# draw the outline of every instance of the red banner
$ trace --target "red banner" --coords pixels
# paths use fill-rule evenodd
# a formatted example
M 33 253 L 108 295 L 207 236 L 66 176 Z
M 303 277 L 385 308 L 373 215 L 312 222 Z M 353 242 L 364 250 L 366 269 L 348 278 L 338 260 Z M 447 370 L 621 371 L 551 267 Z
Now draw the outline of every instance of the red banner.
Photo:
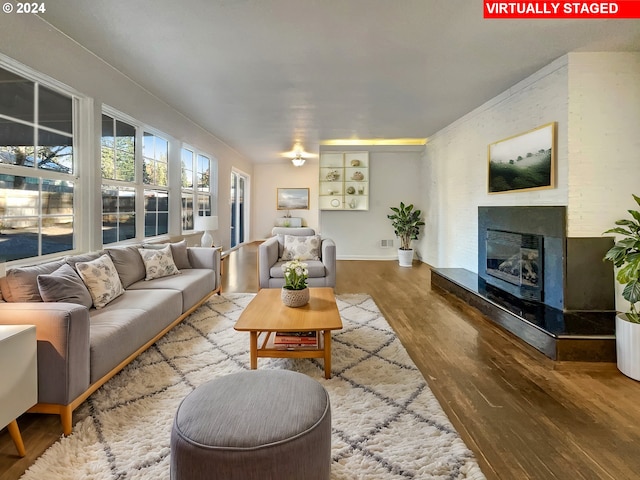
M 484 18 L 505 19 L 512 19 L 517 18 L 528 19 L 621 19 L 640 18 L 640 0 L 623 0 L 612 2 L 578 1 L 558 1 L 554 2 L 546 1 L 498 1 L 484 0 Z

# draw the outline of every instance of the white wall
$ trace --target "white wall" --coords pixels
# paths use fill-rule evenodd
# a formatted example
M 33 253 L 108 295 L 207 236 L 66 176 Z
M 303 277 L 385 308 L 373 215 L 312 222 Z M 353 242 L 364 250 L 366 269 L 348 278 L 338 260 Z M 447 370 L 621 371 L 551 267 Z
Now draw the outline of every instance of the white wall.
M 432 266 L 464 268 L 477 273 L 477 206 L 514 205 L 567 205 L 568 194 L 567 183 L 568 168 L 567 155 L 567 57 L 562 57 L 427 139 L 424 178 L 427 187 L 421 201 L 428 206 L 426 221 L 428 227 L 420 245 L 425 252 L 424 261 Z M 489 144 L 554 121 L 557 125 L 558 138 L 556 156 L 557 163 L 556 188 L 537 191 L 488 194 L 487 174 L 488 168 L 487 148 Z
M 309 210 L 290 210 L 291 217 L 302 217 L 304 226 L 309 226 L 319 232 L 318 203 L 318 162 L 308 161 L 302 167 L 295 167 L 289 160 L 284 159 L 278 164 L 258 164 L 254 166 L 253 191 L 253 199 L 252 206 L 253 216 L 252 239 L 264 239 L 271 236 L 271 231 L 275 224 L 275 218 L 286 216 L 286 211 L 277 210 L 277 188 L 309 188 L 310 201 Z
M 218 198 L 220 231 L 216 237 L 222 239 L 225 246 L 229 243 L 229 231 L 230 216 L 228 207 L 229 201 L 231 167 L 235 166 L 252 174 L 253 165 L 220 140 L 150 93 L 35 15 L 3 15 L 0 30 L 0 53 L 58 81 L 63 83 L 90 98 L 94 106 L 93 122 L 87 135 L 92 144 L 93 159 L 99 159 L 100 117 L 102 103 L 108 105 L 170 136 L 171 146 L 179 146 L 182 141 L 215 157 L 218 161 L 219 185 Z M 101 205 L 98 175 L 93 182 L 94 194 L 91 211 L 86 215 L 95 227 L 93 249 L 100 237 L 99 232 L 100 225 L 99 218 Z M 179 159 L 179 151 L 170 152 L 171 159 Z
M 598 236 L 605 230 L 613 227 L 615 220 L 628 217 L 627 210 L 638 208 L 630 194 L 640 194 L 640 53 L 571 53 L 569 57 L 569 120 L 568 143 L 570 161 L 568 182 L 569 192 L 568 225 L 569 237 Z
M 422 153 L 415 148 L 389 147 L 368 147 L 358 146 L 350 150 L 369 150 L 369 211 L 328 211 L 324 210 L 320 212 L 320 225 L 322 234 L 335 240 L 337 259 L 369 259 L 386 260 L 397 259 L 397 249 L 399 244 L 387 215 L 392 213 L 389 207 L 398 206 L 400 202 L 415 204 L 416 208 L 424 210 L 426 206 L 421 202 L 422 176 Z M 381 248 L 379 242 L 384 239 L 394 239 L 394 248 Z M 333 148 L 323 147 L 323 151 L 339 150 L 346 151 L 351 148 L 337 147 Z M 414 248 L 418 256 L 422 255 L 419 243 L 415 242 Z

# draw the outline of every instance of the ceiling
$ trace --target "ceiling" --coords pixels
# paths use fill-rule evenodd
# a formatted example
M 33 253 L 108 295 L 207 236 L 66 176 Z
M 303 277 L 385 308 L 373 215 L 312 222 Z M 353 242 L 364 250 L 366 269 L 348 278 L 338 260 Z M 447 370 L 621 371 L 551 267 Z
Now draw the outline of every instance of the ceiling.
M 215 135 L 254 163 L 273 163 L 285 160 L 280 156 L 298 141 L 307 152 L 318 153 L 320 142 L 328 139 L 425 138 L 569 51 L 640 51 L 640 20 L 484 20 L 481 0 L 111 0 L 107 1 L 57 0 L 48 3 L 41 17 L 167 103 Z

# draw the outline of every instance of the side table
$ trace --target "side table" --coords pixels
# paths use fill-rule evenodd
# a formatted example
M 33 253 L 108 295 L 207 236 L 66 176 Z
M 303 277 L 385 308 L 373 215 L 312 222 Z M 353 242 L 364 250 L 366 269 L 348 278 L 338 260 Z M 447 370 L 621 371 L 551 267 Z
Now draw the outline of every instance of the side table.
M 26 453 L 18 425 L 16 419 L 30 408 L 37 403 L 37 352 L 36 327 L 32 325 L 0 325 L 0 365 L 9 367 L 0 369 L 0 428 L 8 425 L 8 430 L 15 444 L 20 456 L 25 456 Z

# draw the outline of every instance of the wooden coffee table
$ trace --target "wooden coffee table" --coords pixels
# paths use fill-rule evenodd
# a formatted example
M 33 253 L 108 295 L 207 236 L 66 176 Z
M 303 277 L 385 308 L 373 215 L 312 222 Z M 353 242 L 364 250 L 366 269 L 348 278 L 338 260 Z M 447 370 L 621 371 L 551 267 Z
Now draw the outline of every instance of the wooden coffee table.
M 279 358 L 324 358 L 325 379 L 331 377 L 331 331 L 340 329 L 343 327 L 336 303 L 333 289 L 326 287 L 310 288 L 310 302 L 303 307 L 293 308 L 285 306 L 282 302 L 280 289 L 261 289 L 256 296 L 243 311 L 234 328 L 238 331 L 250 331 L 250 347 L 251 369 L 257 369 L 257 361 L 258 357 Z M 272 344 L 276 332 L 294 332 L 297 331 L 315 331 L 318 338 L 318 347 L 308 347 L 278 348 Z

